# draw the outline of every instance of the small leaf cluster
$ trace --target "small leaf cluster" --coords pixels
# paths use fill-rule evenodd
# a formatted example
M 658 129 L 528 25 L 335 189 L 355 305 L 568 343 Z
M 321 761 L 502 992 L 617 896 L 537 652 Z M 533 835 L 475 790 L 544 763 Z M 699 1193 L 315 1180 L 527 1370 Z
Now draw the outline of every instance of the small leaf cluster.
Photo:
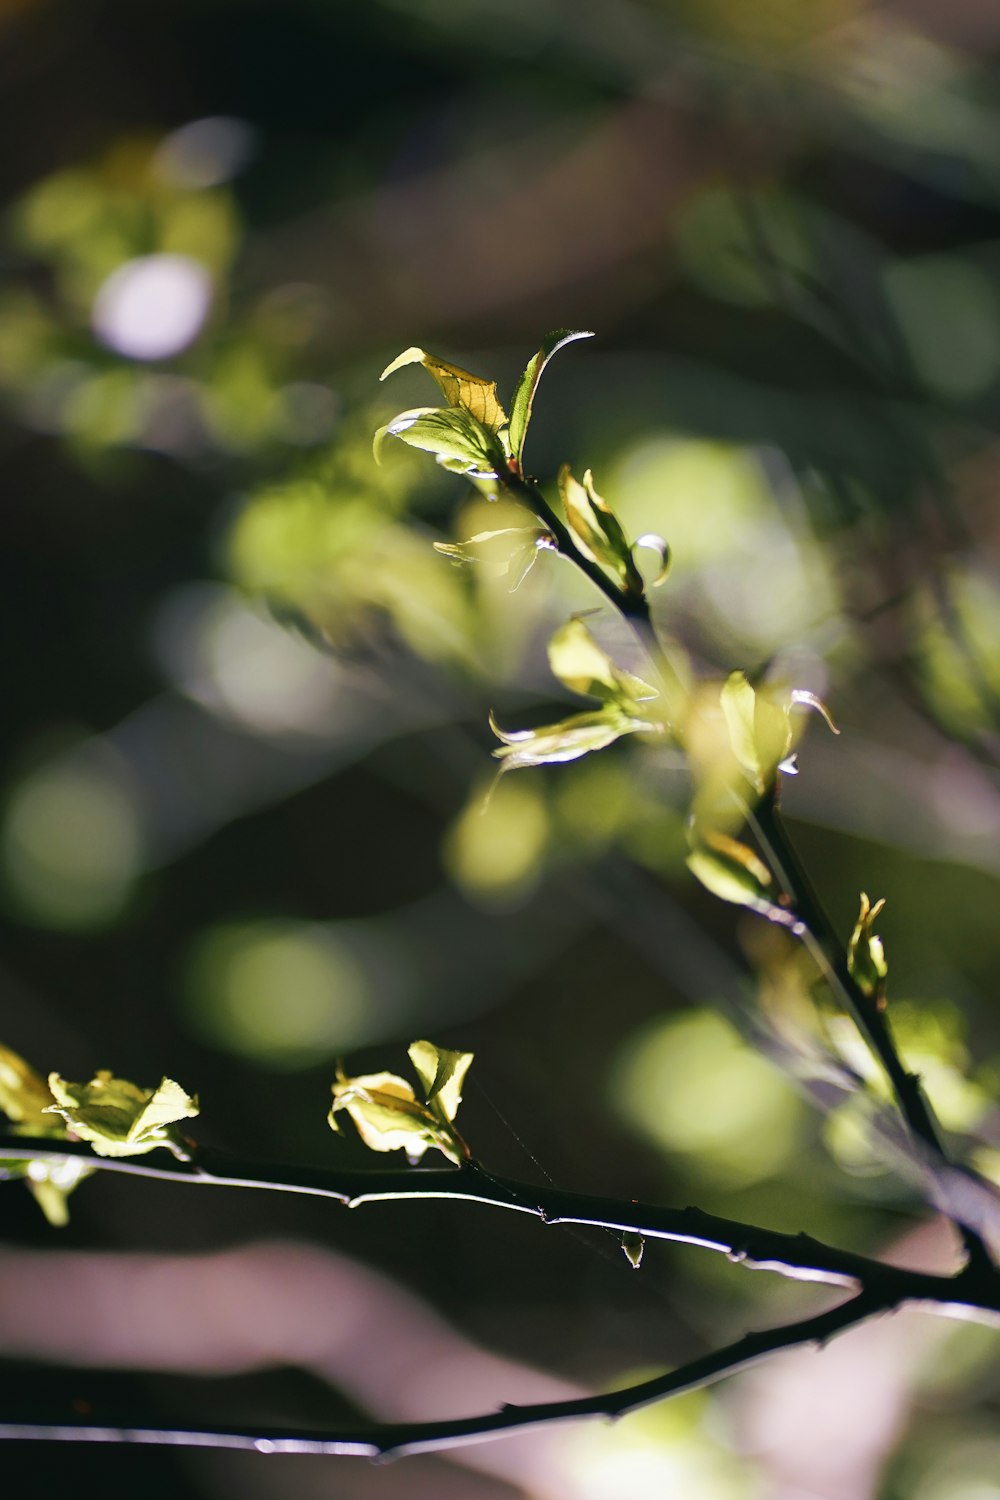
M 404 351 L 384 369 L 381 379 L 410 364 L 422 364 L 437 382 L 448 404 L 447 409 L 418 407 L 399 414 L 377 432 L 374 445 L 377 457 L 387 436 L 395 436 L 409 445 L 432 453 L 443 467 L 476 479 L 492 480 L 505 470 L 521 475 L 524 444 L 539 380 L 552 355 L 567 343 L 593 335 L 583 330 L 558 330 L 549 334 L 523 373 L 514 394 L 510 418 L 498 400 L 496 383 L 486 380 L 414 346 Z
M 454 1124 L 472 1054 L 443 1048 L 424 1040 L 413 1042 L 407 1051 L 423 1092 L 422 1101 L 408 1080 L 388 1071 L 349 1077 L 339 1068 L 336 1082 L 332 1085 L 333 1101 L 328 1117 L 330 1128 L 339 1133 L 339 1113 L 346 1112 L 366 1147 L 383 1153 L 403 1148 L 411 1164 L 418 1162 L 428 1149 L 437 1149 L 458 1166 L 470 1158 L 469 1148 Z
M 86 1084 L 70 1083 L 53 1071 L 46 1081 L 14 1051 L 0 1046 L 0 1109 L 11 1122 L 14 1135 L 88 1142 L 98 1156 L 123 1157 L 142 1155 L 162 1145 L 182 1160 L 188 1157 L 187 1143 L 176 1127 L 181 1121 L 199 1114 L 198 1101 L 166 1076 L 155 1089 L 144 1089 L 103 1069 Z M 94 1169 L 80 1157 L 56 1158 L 7 1163 L 6 1175 L 24 1179 L 51 1224 L 62 1226 L 68 1222 L 67 1198 L 72 1190 Z
M 504 771 L 574 760 L 590 752 L 604 748 L 628 733 L 664 734 L 665 728 L 649 706 L 657 697 L 657 690 L 635 675 L 620 668 L 600 646 L 581 618 L 575 617 L 558 629 L 549 642 L 548 657 L 553 675 L 571 691 L 598 700 L 599 707 L 532 730 L 504 731 L 491 716 L 491 727 L 503 744 L 493 752 Z
M 0 1045 L 0 1110 L 10 1122 L 11 1134 L 39 1140 L 86 1142 L 97 1156 L 108 1158 L 135 1157 L 163 1146 L 181 1161 L 193 1161 L 197 1147 L 179 1132 L 180 1123 L 199 1114 L 198 1100 L 166 1076 L 155 1089 L 145 1089 L 102 1069 L 87 1083 L 71 1083 L 53 1071 L 45 1081 L 20 1055 Z M 328 1123 L 339 1134 L 341 1113 L 347 1113 L 365 1146 L 380 1153 L 403 1149 L 413 1164 L 429 1149 L 436 1149 L 457 1166 L 470 1159 L 470 1150 L 455 1124 L 464 1083 L 473 1055 L 420 1040 L 409 1045 L 409 1056 L 420 1086 L 421 1098 L 409 1081 L 388 1071 L 349 1077 L 338 1067 Z M 25 1181 L 51 1224 L 62 1227 L 69 1221 L 66 1200 L 73 1189 L 96 1169 L 84 1156 L 55 1156 L 6 1161 L 2 1175 Z

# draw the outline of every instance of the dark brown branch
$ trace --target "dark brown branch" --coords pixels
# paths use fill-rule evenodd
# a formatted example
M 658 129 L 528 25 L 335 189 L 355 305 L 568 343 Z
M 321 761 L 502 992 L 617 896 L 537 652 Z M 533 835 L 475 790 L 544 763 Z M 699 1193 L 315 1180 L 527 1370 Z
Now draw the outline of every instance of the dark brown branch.
M 793 1279 L 857 1288 L 894 1300 L 913 1300 L 1000 1316 L 1000 1271 L 970 1266 L 956 1276 L 938 1276 L 886 1265 L 874 1259 L 830 1246 L 810 1236 L 765 1229 L 689 1207 L 679 1209 L 573 1193 L 549 1185 L 537 1186 L 496 1176 L 472 1161 L 460 1168 L 430 1169 L 421 1167 L 367 1171 L 309 1168 L 240 1160 L 223 1152 L 193 1147 L 191 1163 L 175 1161 L 160 1152 L 155 1166 L 149 1158 L 97 1158 L 84 1143 L 20 1137 L 0 1142 L 0 1161 L 84 1156 L 96 1169 L 205 1187 L 251 1188 L 326 1197 L 346 1207 L 434 1198 L 470 1202 L 532 1215 L 548 1225 L 569 1224 L 633 1233 L 715 1251 L 750 1269 L 769 1270 Z
M 455 1420 L 389 1424 L 311 1434 L 280 1428 L 265 1431 L 208 1427 L 184 1429 L 95 1425 L 82 1420 L 54 1423 L 0 1422 L 0 1440 L 93 1442 L 251 1450 L 256 1452 L 363 1456 L 386 1459 L 436 1451 L 556 1422 L 599 1416 L 615 1418 L 649 1404 L 702 1387 L 748 1366 L 773 1353 L 811 1343 L 822 1345 L 837 1334 L 899 1304 L 899 1298 L 866 1292 L 813 1317 L 762 1332 L 751 1333 L 722 1349 L 700 1357 L 669 1373 L 607 1394 L 525 1406 L 505 1405 L 498 1411 Z

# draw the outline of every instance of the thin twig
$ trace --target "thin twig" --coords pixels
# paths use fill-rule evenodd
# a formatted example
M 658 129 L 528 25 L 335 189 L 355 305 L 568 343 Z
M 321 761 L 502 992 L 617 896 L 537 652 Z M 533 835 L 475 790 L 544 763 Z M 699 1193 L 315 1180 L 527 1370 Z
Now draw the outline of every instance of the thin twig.
M 790 841 L 779 811 L 777 791 L 764 796 L 748 818 L 774 871 L 791 898 L 798 921 L 789 929 L 804 942 L 889 1080 L 902 1115 L 916 1140 L 941 1164 L 952 1166 L 937 1123 L 918 1076 L 907 1071 L 893 1036 L 887 1012 L 861 990 L 850 971 L 846 947 L 842 943 Z M 975 1227 L 959 1218 L 955 1219 L 970 1263 L 991 1268 L 993 1260 Z

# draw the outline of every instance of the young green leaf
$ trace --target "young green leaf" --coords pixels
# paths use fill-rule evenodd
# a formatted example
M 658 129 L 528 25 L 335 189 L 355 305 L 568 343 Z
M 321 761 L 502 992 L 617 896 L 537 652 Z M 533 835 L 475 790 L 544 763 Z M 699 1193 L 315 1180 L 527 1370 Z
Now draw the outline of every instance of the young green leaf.
M 53 1096 L 44 1079 L 23 1059 L 11 1050 L 0 1046 L 0 1109 L 12 1122 L 13 1134 L 65 1139 L 66 1129 L 64 1121 L 52 1116 Z M 69 1218 L 66 1200 L 75 1187 L 96 1169 L 81 1158 L 63 1157 L 7 1162 L 3 1164 L 3 1176 L 23 1179 L 51 1226 L 64 1228 Z
M 496 396 L 496 383 L 487 381 L 441 359 L 416 346 L 412 346 L 401 354 L 387 366 L 379 379 L 383 380 L 400 368 L 416 363 L 422 364 L 433 377 L 441 389 L 450 407 L 466 410 L 483 426 L 495 434 L 507 426 L 507 417 Z
M 778 910 L 772 899 L 772 879 L 767 867 L 749 847 L 728 835 L 714 830 L 696 836 L 697 840 L 687 859 L 688 868 L 710 892 L 725 901 L 745 906 L 764 915 L 774 916 Z
M 446 1124 L 453 1122 L 462 1098 L 463 1082 L 475 1054 L 440 1048 L 430 1042 L 421 1040 L 412 1043 L 407 1051 L 424 1089 L 427 1104 Z
M 174 1128 L 181 1120 L 196 1116 L 199 1111 L 197 1098 L 190 1096 L 173 1080 L 164 1077 L 155 1090 L 143 1090 L 127 1080 L 114 1077 L 110 1071 L 101 1069 L 87 1085 L 67 1082 L 56 1073 L 49 1074 L 48 1084 L 55 1102 L 47 1111 L 61 1116 L 72 1135 L 89 1142 L 98 1156 L 121 1157 L 144 1154 L 159 1146 L 165 1146 L 182 1159 L 187 1155 L 182 1138 Z
M 548 645 L 549 664 L 554 675 L 571 691 L 628 709 L 656 698 L 656 690 L 638 677 L 617 666 L 598 643 L 581 618 L 574 617 L 555 632 Z
M 438 1048 L 426 1041 L 412 1044 L 409 1053 L 428 1097 L 426 1104 L 419 1101 L 411 1084 L 388 1071 L 348 1079 L 338 1068 L 328 1122 L 335 1132 L 339 1132 L 338 1112 L 347 1111 L 363 1143 L 371 1149 L 382 1152 L 403 1149 L 413 1164 L 430 1148 L 437 1149 L 458 1166 L 469 1157 L 468 1147 L 453 1122 L 461 1097 L 461 1087 L 473 1055 Z
M 501 772 L 548 764 L 568 762 L 609 745 L 626 734 L 642 731 L 657 732 L 660 726 L 631 716 L 613 702 L 598 710 L 571 716 L 554 724 L 530 730 L 508 732 L 501 729 L 491 714 L 490 726 L 503 744 L 492 752 L 501 762 Z
M 0 1111 L 12 1121 L 15 1134 L 64 1137 L 65 1129 L 62 1123 L 52 1118 L 49 1112 L 54 1100 L 46 1082 L 28 1063 L 12 1050 L 0 1045 Z
M 627 592 L 642 595 L 643 583 L 621 526 L 611 509 L 594 488 L 592 473 L 588 469 L 584 474 L 582 484 L 575 479 L 567 464 L 559 470 L 558 484 L 567 520 L 579 550 L 590 560 L 609 570 Z
M 874 931 L 874 924 L 886 904 L 884 898 L 872 904 L 866 893 L 861 892 L 859 914 L 850 938 L 848 948 L 848 966 L 850 974 L 865 995 L 880 1002 L 884 999 L 885 986 L 888 970 L 882 940 Z
M 792 729 L 787 709 L 778 706 L 753 688 L 743 672 L 732 672 L 721 690 L 720 700 L 733 751 L 742 769 L 758 793 L 762 794 L 773 781 L 779 766 L 791 749 Z
M 512 454 L 520 472 L 526 435 L 532 411 L 534 396 L 543 371 L 552 357 L 561 348 L 572 341 L 594 336 L 590 331 L 559 329 L 548 334 L 526 368 L 515 391 L 511 408 L 509 440 Z
M 69 1194 L 84 1180 L 95 1172 L 96 1168 L 84 1159 L 76 1157 L 61 1157 L 45 1160 L 34 1160 L 24 1163 L 24 1178 L 29 1189 L 51 1227 L 65 1227 L 69 1221 L 67 1201 Z
M 408 445 L 434 454 L 438 462 L 448 470 L 482 479 L 494 478 L 505 462 L 505 455 L 500 438 L 463 407 L 447 408 L 416 408 L 400 413 L 376 433 L 372 448 L 378 461 L 386 436 L 396 437 Z
M 752 687 L 744 672 L 737 671 L 730 674 L 721 691 L 720 700 L 732 750 L 743 772 L 759 795 L 774 783 L 778 771 L 794 772 L 794 757 L 791 752 L 801 732 L 801 725 L 793 719 L 790 711 L 793 706 L 811 707 L 820 713 L 833 733 L 840 733 L 824 704 L 816 695 L 806 690 L 793 689 L 785 703 L 777 703 L 765 693 Z

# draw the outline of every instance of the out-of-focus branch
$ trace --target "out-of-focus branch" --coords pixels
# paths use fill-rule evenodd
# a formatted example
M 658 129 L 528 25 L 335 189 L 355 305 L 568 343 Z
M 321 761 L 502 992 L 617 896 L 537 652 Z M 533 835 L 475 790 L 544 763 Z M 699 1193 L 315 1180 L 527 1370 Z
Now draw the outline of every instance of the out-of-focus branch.
M 95 1442 L 251 1450 L 256 1452 L 364 1456 L 381 1459 L 436 1451 L 532 1427 L 593 1416 L 618 1417 L 651 1403 L 702 1387 L 778 1351 L 812 1343 L 821 1345 L 837 1334 L 899 1303 L 888 1293 L 863 1292 L 848 1301 L 812 1317 L 763 1332 L 749 1334 L 722 1349 L 696 1359 L 671 1372 L 611 1393 L 521 1406 L 505 1405 L 498 1411 L 451 1421 L 384 1424 L 364 1429 L 345 1429 L 314 1435 L 276 1427 L 266 1431 L 204 1426 L 199 1428 L 123 1427 L 82 1422 L 40 1423 L 0 1422 L 0 1440 Z

